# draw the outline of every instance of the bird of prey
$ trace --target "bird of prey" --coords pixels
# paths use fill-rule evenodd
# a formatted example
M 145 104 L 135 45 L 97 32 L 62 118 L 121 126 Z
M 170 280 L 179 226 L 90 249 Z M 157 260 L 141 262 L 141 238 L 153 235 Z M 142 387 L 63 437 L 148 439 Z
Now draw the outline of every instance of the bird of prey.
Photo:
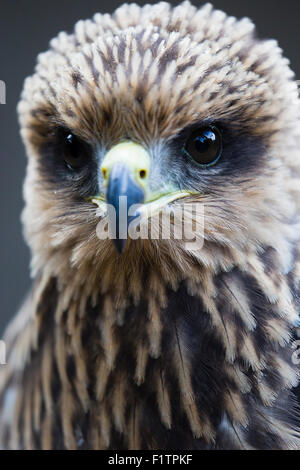
M 293 359 L 294 336 L 298 321 L 300 268 L 299 241 L 300 108 L 296 80 L 276 41 L 257 39 L 251 20 L 237 20 L 207 4 L 198 9 L 186 1 L 173 9 L 168 3 L 142 6 L 124 4 L 111 15 L 97 13 L 92 20 L 78 21 L 72 34 L 61 33 L 51 41 L 49 51 L 39 55 L 34 75 L 26 80 L 18 109 L 28 160 L 24 192 L 26 203 L 22 218 L 31 252 L 32 291 L 6 332 L 7 364 L 0 369 L 0 444 L 5 449 L 288 449 L 300 447 L 300 417 L 296 391 L 299 370 Z M 115 225 L 119 227 L 121 215 L 135 204 L 138 208 L 127 218 L 140 229 L 148 218 L 157 232 L 161 227 L 163 214 L 174 211 L 169 221 L 175 229 L 177 209 L 187 207 L 193 230 L 195 207 L 203 210 L 203 227 L 194 233 L 199 244 L 187 243 L 187 237 L 139 237 L 103 236 L 113 225 L 112 207 L 116 209 Z M 121 211 L 121 196 L 127 202 Z

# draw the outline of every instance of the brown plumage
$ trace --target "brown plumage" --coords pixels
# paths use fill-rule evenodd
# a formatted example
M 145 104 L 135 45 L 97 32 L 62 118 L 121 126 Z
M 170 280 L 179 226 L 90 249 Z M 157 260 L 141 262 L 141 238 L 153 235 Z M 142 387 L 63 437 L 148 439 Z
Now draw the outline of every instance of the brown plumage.
M 190 449 L 234 448 L 285 449 L 299 446 L 300 418 L 292 388 L 297 386 L 299 372 L 292 362 L 292 334 L 298 318 L 299 264 L 299 156 L 300 112 L 297 86 L 287 61 L 274 41 L 261 41 L 255 38 L 253 24 L 247 18 L 239 21 L 207 5 L 198 10 L 186 2 L 173 9 L 166 2 L 140 8 L 134 4 L 121 6 L 112 16 L 96 14 L 92 20 L 78 22 L 72 35 L 62 33 L 51 42 L 49 51 L 39 56 L 35 74 L 26 80 L 19 108 L 21 128 L 28 156 L 28 166 L 24 190 L 26 204 L 23 214 L 26 238 L 32 250 L 33 288 L 20 312 L 7 330 L 8 364 L 0 369 L 0 443 L 3 448 Z M 110 240 L 100 240 L 95 231 L 103 213 L 89 198 L 103 191 L 104 181 L 99 169 L 106 152 L 126 138 L 142 145 L 151 154 L 150 190 L 162 192 L 170 182 L 178 189 L 191 191 L 191 195 L 171 203 L 175 210 L 184 203 L 204 206 L 204 243 L 202 249 L 188 248 L 183 240 L 129 240 L 123 253 L 119 256 Z M 213 168 L 199 167 L 185 157 L 179 144 L 188 132 L 205 124 L 222 128 L 223 155 Z M 64 165 L 64 132 L 75 134 L 90 156 L 84 170 L 71 173 Z

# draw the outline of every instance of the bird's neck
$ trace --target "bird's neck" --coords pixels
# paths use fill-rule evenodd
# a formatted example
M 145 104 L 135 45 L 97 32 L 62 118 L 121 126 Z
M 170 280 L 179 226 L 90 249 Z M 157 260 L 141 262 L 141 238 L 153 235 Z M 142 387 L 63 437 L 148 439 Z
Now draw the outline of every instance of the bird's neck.
M 274 254 L 271 250 L 263 256 L 254 258 L 246 271 L 236 267 L 227 272 L 215 273 L 202 269 L 197 277 L 192 276 L 173 283 L 160 282 L 158 273 L 149 269 L 142 272 L 143 288 L 136 297 L 114 290 L 99 291 L 95 297 L 84 296 L 84 285 L 74 297 L 54 279 L 47 284 L 41 297 L 52 298 L 52 311 L 39 312 L 39 348 L 55 352 L 52 367 L 48 372 L 48 379 L 59 384 L 57 389 L 62 401 L 68 400 L 69 418 L 72 422 L 73 410 L 81 409 L 93 419 L 98 416 L 102 424 L 98 436 L 102 447 L 108 447 L 117 432 L 130 448 L 139 448 L 148 434 L 153 436 L 153 425 L 157 436 L 166 434 L 180 440 L 180 429 L 188 439 L 196 437 L 203 447 L 213 446 L 226 436 L 231 446 L 251 448 L 251 429 L 258 424 L 250 417 L 255 411 L 269 419 L 277 403 L 278 418 L 274 421 L 274 439 L 280 440 L 281 412 L 289 400 L 286 390 L 298 381 L 291 359 L 292 352 L 289 342 L 291 325 L 297 314 L 288 279 L 279 272 L 271 261 Z M 69 426 L 68 439 L 75 438 Z M 127 292 L 133 291 L 130 285 Z

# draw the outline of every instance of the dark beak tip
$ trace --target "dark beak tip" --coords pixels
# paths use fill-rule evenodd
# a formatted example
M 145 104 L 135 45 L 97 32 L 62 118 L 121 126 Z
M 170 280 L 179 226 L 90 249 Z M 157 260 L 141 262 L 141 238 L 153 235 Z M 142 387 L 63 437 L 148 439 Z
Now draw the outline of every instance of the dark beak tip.
M 124 252 L 126 244 L 127 239 L 113 239 L 112 241 L 119 255 L 120 255 Z
M 133 216 L 128 214 L 130 208 L 134 205 L 139 205 L 144 202 L 145 194 L 143 188 L 138 185 L 131 175 L 130 171 L 126 165 L 116 163 L 112 170 L 109 178 L 106 196 L 107 203 L 114 207 L 115 211 L 111 216 L 116 217 L 115 223 L 112 225 L 114 228 L 114 234 L 115 238 L 111 239 L 118 253 L 121 254 L 124 252 L 127 238 L 124 238 L 124 233 L 120 233 L 120 211 L 126 211 L 127 213 L 126 217 L 127 229 L 127 233 L 130 222 L 140 215 L 138 210 Z M 120 200 L 121 196 L 126 197 L 126 200 L 124 206 L 121 205 Z

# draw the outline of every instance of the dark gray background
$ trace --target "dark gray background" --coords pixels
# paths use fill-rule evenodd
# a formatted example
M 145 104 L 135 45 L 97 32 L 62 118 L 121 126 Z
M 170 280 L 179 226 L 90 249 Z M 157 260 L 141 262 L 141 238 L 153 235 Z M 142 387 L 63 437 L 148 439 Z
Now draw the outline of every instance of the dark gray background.
M 32 72 L 37 54 L 47 49 L 49 40 L 62 30 L 71 31 L 76 20 L 88 18 L 98 11 L 111 12 L 123 2 L 112 0 L 107 1 L 91 0 L 53 0 L 49 1 L 29 0 L 0 0 L 0 80 L 6 81 L 7 91 L 7 105 L 0 105 L 0 155 L 1 161 L 0 188 L 0 202 L 1 220 L 0 243 L 1 258 L 0 269 L 0 335 L 5 325 L 19 306 L 30 285 L 29 268 L 29 252 L 23 240 L 20 216 L 23 204 L 22 195 L 22 185 L 26 162 L 25 154 L 19 135 L 16 111 L 15 111 L 24 78 Z M 300 78 L 299 31 L 300 1 L 296 0 L 214 0 L 212 4 L 230 14 L 239 17 L 248 16 L 254 20 L 260 37 L 277 39 L 289 58 L 298 78 Z M 206 2 L 195 0 L 194 4 L 199 6 Z M 138 2 L 140 4 L 156 2 Z

